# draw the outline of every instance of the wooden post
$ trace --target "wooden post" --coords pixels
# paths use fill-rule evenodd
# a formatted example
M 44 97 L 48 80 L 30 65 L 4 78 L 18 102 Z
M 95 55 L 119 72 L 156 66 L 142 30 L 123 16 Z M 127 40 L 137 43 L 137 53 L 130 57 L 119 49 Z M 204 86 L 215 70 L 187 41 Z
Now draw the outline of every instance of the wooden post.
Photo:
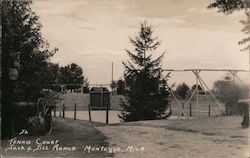
M 170 103 L 170 114 L 172 114 L 172 100 Z
M 192 103 L 190 101 L 190 105 L 189 109 L 190 113 L 190 117 L 192 117 Z
M 63 104 L 63 118 L 65 118 L 65 104 Z
M 63 117 L 61 115 L 62 110 L 60 108 L 59 110 L 59 117 Z
M 89 122 L 92 122 L 91 115 L 91 109 L 90 104 L 88 104 L 88 108 L 89 118 Z
M 101 102 L 101 108 L 100 106 L 101 109 L 104 108 L 105 105 L 103 105 L 104 98 L 103 95 L 103 87 L 101 85 L 101 100 L 100 98 Z
M 109 105 L 107 103 L 106 108 L 106 124 L 108 124 L 109 120 Z
M 208 114 L 209 118 L 211 114 L 211 105 L 209 104 Z
M 74 105 L 74 120 L 76 120 L 76 102 Z
M 54 108 L 54 117 L 56 117 L 56 108 Z
M 184 103 L 182 103 L 182 108 L 184 111 Z M 184 113 L 182 111 L 182 116 L 184 116 Z
M 196 96 L 197 94 L 196 99 L 196 111 L 198 112 L 199 98 L 199 91 L 198 84 L 199 86 L 198 81 L 198 77 L 196 74 Z

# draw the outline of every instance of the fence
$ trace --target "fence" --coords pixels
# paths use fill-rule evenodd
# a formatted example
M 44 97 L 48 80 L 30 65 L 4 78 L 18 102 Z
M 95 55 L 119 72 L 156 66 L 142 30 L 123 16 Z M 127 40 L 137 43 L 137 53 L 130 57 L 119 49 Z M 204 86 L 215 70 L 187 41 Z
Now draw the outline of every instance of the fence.
M 187 115 L 190 117 L 200 118 L 201 117 L 205 117 L 216 116 L 220 111 L 214 103 L 210 101 L 204 100 L 200 100 L 197 108 L 196 101 L 192 101 L 187 105 L 184 107 L 184 101 L 181 101 L 182 108 L 186 114 Z M 173 115 L 177 115 L 177 117 L 181 113 L 176 103 L 172 102 L 171 105 L 172 116 Z M 182 116 L 184 115 L 182 114 L 181 114 Z
M 90 95 L 88 94 L 71 93 L 67 94 L 63 94 L 64 102 L 64 104 L 54 112 L 54 115 L 64 118 L 68 118 L 84 120 L 94 121 L 106 123 L 119 123 L 120 121 L 118 115 L 122 109 L 120 105 L 122 101 L 120 101 L 123 96 L 117 95 L 111 95 L 110 98 L 110 102 L 111 104 L 110 109 L 107 113 L 106 109 L 102 110 L 94 110 L 89 108 Z M 201 97 L 200 97 L 198 110 L 197 108 L 196 101 L 192 99 L 191 104 L 190 104 L 185 107 L 182 104 L 185 114 L 189 116 L 195 118 L 207 117 L 215 115 L 214 111 L 218 110 L 214 104 L 210 99 L 210 101 Z M 172 116 L 177 116 L 181 115 L 180 111 L 178 107 L 174 101 L 172 101 L 171 104 Z M 181 103 L 185 101 L 180 101 Z M 108 119 L 105 117 L 109 117 Z
M 120 112 L 121 111 L 111 110 L 107 109 L 105 110 L 92 110 L 89 106 L 89 109 L 87 110 L 80 110 L 79 112 L 79 109 L 81 105 L 77 105 L 75 102 L 73 105 L 69 105 L 65 106 L 65 104 L 58 108 L 53 111 L 53 115 L 54 117 L 67 118 L 71 118 L 75 120 L 86 120 L 92 122 L 100 122 L 108 124 L 113 123 L 119 123 L 120 121 L 118 115 Z M 74 108 L 73 110 L 69 110 L 68 107 L 70 107 L 73 106 Z

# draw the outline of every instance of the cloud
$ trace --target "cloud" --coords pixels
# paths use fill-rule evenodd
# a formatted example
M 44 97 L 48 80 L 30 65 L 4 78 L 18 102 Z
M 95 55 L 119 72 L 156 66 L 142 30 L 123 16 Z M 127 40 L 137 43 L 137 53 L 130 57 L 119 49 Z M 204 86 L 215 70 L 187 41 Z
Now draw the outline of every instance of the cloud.
M 161 47 L 157 50 L 154 57 L 158 56 L 167 49 L 167 53 L 162 63 L 164 67 L 181 69 L 188 68 L 222 68 L 233 67 L 242 69 L 247 68 L 247 59 L 243 53 L 238 53 L 240 48 L 237 43 L 243 36 L 240 31 L 242 26 L 237 22 L 242 15 L 238 14 L 230 16 L 219 14 L 214 11 L 205 9 L 209 1 L 192 0 L 188 1 L 182 1 L 170 0 L 166 1 L 158 0 L 154 1 L 150 0 L 141 1 L 127 0 L 120 1 L 110 0 L 105 0 L 101 1 L 97 0 L 73 1 L 67 0 L 41 1 L 35 1 L 33 8 L 39 16 L 43 25 L 42 32 L 45 38 L 49 41 L 51 45 L 59 48 L 59 52 L 51 60 L 64 65 L 75 62 L 83 67 L 87 76 L 91 82 L 101 81 L 106 82 L 110 82 L 110 65 L 112 61 L 115 63 L 115 74 L 119 79 L 123 74 L 123 67 L 120 61 L 126 61 L 128 58 L 124 50 L 124 48 L 133 50 L 128 37 L 133 37 L 137 34 L 140 21 L 147 20 L 153 27 L 154 31 L 154 35 L 158 36 L 162 43 Z M 101 74 L 102 78 L 98 77 Z
M 219 16 L 220 15 L 215 12 L 210 12 L 212 11 L 205 8 L 198 8 L 192 7 L 186 10 L 188 11 L 185 12 L 189 13 L 202 14 L 209 14 L 214 13 L 215 16 Z

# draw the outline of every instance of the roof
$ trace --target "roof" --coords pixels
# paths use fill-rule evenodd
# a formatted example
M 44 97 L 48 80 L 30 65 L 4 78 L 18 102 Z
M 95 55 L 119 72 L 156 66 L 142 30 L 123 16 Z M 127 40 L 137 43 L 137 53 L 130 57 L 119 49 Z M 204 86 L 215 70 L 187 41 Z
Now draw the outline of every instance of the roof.
M 103 92 L 109 92 L 109 90 L 105 87 L 92 87 L 90 90 L 90 92 L 100 93 Z

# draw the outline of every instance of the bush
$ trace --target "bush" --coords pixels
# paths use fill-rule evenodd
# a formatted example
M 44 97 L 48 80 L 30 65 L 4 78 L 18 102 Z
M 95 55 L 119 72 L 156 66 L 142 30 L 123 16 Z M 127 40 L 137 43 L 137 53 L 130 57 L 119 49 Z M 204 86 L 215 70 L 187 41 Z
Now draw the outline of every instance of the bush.
M 36 118 L 36 103 L 32 102 L 18 102 L 14 104 L 13 105 L 13 113 L 17 114 L 15 115 L 13 115 L 13 121 L 15 129 L 16 134 L 20 132 L 23 129 L 25 129 L 29 131 L 33 131 L 31 130 L 33 127 L 31 127 L 30 120 Z M 37 128 L 39 128 L 39 126 L 34 127 Z M 37 119 L 36 121 L 38 121 Z
M 226 79 L 224 80 L 220 80 L 215 82 L 214 85 L 215 93 L 217 97 L 218 100 L 225 104 L 226 112 L 225 110 L 226 115 L 233 115 L 240 114 L 240 108 L 238 105 L 239 98 L 240 99 L 245 99 L 249 97 L 248 94 L 249 94 L 247 86 L 243 84 L 239 84 L 233 81 Z

